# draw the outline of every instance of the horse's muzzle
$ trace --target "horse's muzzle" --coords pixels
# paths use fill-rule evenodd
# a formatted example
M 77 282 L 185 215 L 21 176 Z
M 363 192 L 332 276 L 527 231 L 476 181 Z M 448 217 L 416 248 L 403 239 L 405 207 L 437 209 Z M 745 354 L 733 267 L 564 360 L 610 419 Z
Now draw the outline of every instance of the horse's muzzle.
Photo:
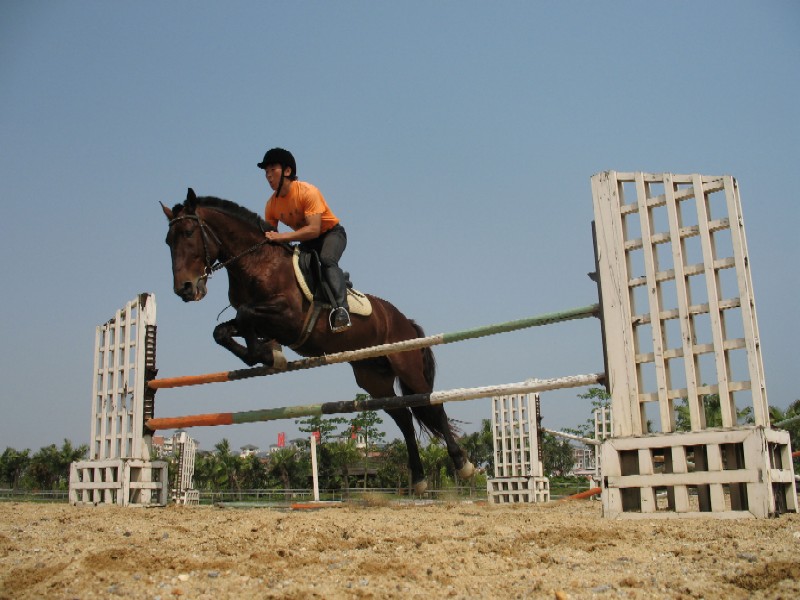
M 175 293 L 185 302 L 196 301 L 202 300 L 207 293 L 206 282 L 205 278 L 201 278 L 196 282 L 186 281 L 180 286 L 176 285 L 174 289 Z

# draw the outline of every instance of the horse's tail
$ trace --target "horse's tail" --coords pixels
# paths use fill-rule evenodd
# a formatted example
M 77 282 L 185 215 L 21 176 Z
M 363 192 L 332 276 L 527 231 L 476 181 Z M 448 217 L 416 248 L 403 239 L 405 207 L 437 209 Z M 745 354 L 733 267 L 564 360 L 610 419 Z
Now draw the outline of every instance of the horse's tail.
M 436 361 L 432 350 L 430 346 L 427 346 L 422 349 L 423 357 L 423 375 L 431 390 L 433 390 L 436 373 Z M 417 333 L 418 337 L 426 337 L 423 328 L 412 320 L 412 323 Z
M 442 429 L 451 425 L 445 416 L 443 421 L 441 418 L 442 410 L 442 406 L 419 406 L 411 408 L 411 410 L 421 427 L 430 434 L 436 437 L 444 438 L 446 434 Z M 433 351 L 429 346 L 422 349 L 423 361 L 423 375 L 432 392 L 436 373 L 436 363 Z M 408 395 L 418 393 L 400 380 L 400 387 L 403 394 Z M 412 320 L 411 322 L 417 333 L 417 337 L 426 337 L 422 327 Z
M 433 352 L 429 346 L 422 348 L 423 364 L 423 376 L 431 391 L 433 390 L 436 373 L 436 362 Z M 410 320 L 411 324 L 414 328 L 419 338 L 426 336 L 422 327 L 412 320 Z M 406 385 L 400 379 L 400 385 L 403 395 L 413 394 L 417 392 Z

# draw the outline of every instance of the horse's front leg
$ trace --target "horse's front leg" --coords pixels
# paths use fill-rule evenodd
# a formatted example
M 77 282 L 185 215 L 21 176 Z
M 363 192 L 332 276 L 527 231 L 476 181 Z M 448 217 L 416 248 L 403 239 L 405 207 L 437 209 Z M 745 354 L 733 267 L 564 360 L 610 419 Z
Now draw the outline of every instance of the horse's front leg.
M 281 370 L 286 368 L 287 362 L 280 345 L 273 340 L 267 340 L 256 335 L 252 326 L 242 320 L 237 313 L 237 318 L 220 324 L 215 327 L 213 335 L 216 342 L 228 350 L 250 367 L 259 364 Z M 245 343 L 241 344 L 234 338 L 241 337 Z

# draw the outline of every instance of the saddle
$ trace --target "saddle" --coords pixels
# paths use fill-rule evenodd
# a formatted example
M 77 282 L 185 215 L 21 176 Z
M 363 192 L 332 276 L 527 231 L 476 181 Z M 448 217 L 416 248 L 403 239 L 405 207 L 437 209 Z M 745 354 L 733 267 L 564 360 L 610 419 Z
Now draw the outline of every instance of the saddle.
M 305 297 L 310 303 L 310 307 L 305 319 L 301 336 L 299 340 L 289 346 L 295 350 L 304 343 L 310 334 L 321 312 L 331 310 L 336 305 L 333 295 L 323 276 L 321 264 L 318 254 L 314 251 L 302 251 L 295 246 L 292 259 L 296 279 Z M 348 273 L 344 272 L 347 294 L 347 302 L 350 313 L 363 316 L 369 316 L 372 312 L 371 302 L 367 296 L 353 287 Z

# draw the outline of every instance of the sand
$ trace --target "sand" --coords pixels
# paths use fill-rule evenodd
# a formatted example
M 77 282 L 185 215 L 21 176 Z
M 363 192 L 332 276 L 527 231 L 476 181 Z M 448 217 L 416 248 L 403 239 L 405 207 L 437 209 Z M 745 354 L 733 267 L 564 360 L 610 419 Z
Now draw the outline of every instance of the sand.
M 158 599 L 347 598 L 800 598 L 800 515 L 794 514 L 768 519 L 603 520 L 599 502 L 584 500 L 537 505 L 492 505 L 472 503 L 345 505 L 315 510 L 260 508 L 181 507 L 156 508 L 74 507 L 64 504 L 0 503 L 0 598 L 16 599 L 129 598 Z

